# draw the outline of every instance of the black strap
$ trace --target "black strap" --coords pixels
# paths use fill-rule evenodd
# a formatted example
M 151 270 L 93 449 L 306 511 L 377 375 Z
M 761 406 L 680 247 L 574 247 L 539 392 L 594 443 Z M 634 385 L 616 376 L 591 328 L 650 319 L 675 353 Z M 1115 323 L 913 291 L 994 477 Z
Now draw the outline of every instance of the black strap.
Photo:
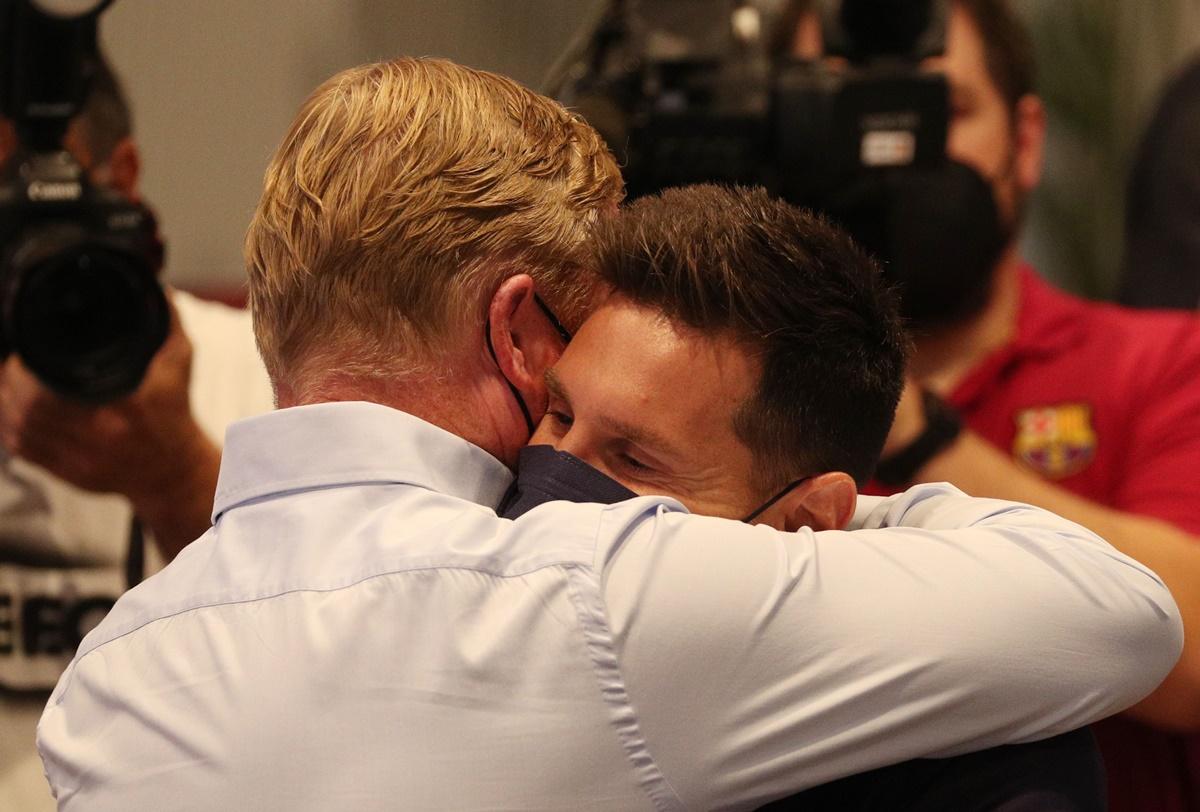
M 961 433 L 963 426 L 962 420 L 956 410 L 930 391 L 923 390 L 922 399 L 926 424 L 921 434 L 907 446 L 896 453 L 880 461 L 875 472 L 875 479 L 882 484 L 894 487 L 901 487 L 912 483 L 920 469 L 939 453 L 950 445 Z
M 128 590 L 139 584 L 145 578 L 145 540 L 141 521 L 137 516 L 133 516 L 130 525 L 128 549 L 125 566 L 127 586 Z

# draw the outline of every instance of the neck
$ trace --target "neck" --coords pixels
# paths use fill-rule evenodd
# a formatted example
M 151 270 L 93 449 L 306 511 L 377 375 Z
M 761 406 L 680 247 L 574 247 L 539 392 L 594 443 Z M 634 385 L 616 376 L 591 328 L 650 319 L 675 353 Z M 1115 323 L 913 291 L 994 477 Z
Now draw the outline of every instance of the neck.
M 983 310 L 968 321 L 931 330 L 914 339 L 915 351 L 910 368 L 913 377 L 939 395 L 946 396 L 985 358 L 1011 341 L 1016 332 L 1019 309 L 1021 261 L 1014 241 L 1005 251 L 996 267 L 988 300 Z
M 408 413 L 478 446 L 512 468 L 527 433 L 526 424 L 506 388 L 491 375 L 474 370 L 468 374 L 418 374 L 398 375 L 392 378 L 330 375 L 300 391 L 277 387 L 278 409 L 328 402 L 361 401 L 376 403 Z

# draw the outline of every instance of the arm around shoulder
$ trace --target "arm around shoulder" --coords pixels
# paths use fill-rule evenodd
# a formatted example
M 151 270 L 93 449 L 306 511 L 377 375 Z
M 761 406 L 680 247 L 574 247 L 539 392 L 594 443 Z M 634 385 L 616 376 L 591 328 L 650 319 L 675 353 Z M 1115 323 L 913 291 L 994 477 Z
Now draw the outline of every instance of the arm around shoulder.
M 1130 387 L 1138 405 L 1128 424 L 1124 446 L 1129 449 L 1120 466 L 1120 479 L 1110 504 L 1102 504 L 1075 494 L 1026 470 L 984 439 L 968 430 L 919 472 L 920 479 L 947 480 L 969 492 L 1038 505 L 1070 519 L 1101 535 L 1120 551 L 1142 563 L 1159 575 L 1171 592 L 1187 629 L 1200 628 L 1200 497 L 1200 479 L 1193 474 L 1200 463 L 1200 320 L 1180 318 L 1168 338 L 1171 351 L 1138 367 L 1145 380 Z M 1189 634 L 1177 665 L 1152 695 L 1129 710 L 1129 714 L 1146 723 L 1173 730 L 1200 730 L 1200 634 Z
M 948 486 L 925 486 L 885 500 L 865 500 L 855 531 L 787 534 L 733 522 L 661 512 L 631 532 L 606 570 L 605 595 L 626 683 L 650 749 L 689 806 L 723 805 L 783 794 L 864 770 L 920 756 L 947 755 L 1054 735 L 1113 714 L 1145 696 L 1173 666 L 1183 636 L 1175 604 L 1157 576 L 1079 526 L 1028 505 L 967 498 Z

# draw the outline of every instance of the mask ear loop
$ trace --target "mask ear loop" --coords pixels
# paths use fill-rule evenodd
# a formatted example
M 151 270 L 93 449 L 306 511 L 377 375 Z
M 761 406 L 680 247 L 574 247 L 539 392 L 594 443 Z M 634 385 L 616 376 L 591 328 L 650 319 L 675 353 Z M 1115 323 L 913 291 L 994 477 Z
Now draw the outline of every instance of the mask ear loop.
M 808 475 L 790 483 L 754 511 L 739 521 L 745 523 L 749 523 L 775 504 L 795 488 L 814 477 L 816 475 Z
M 535 303 L 541 310 L 558 334 L 565 345 L 570 344 L 573 336 L 539 295 L 535 292 L 533 296 Z
M 490 334 L 490 315 L 485 321 L 485 340 L 491 356 L 519 406 L 526 423 L 530 438 L 536 429 L 531 414 L 519 391 L 503 372 L 498 360 Z M 570 343 L 572 335 L 538 294 L 534 292 L 533 299 L 562 340 L 565 345 Z
M 529 436 L 532 437 L 535 427 L 531 414 L 524 400 L 519 391 L 507 377 L 500 366 L 490 335 L 490 315 L 485 321 L 485 341 L 490 354 L 516 401 L 526 423 Z

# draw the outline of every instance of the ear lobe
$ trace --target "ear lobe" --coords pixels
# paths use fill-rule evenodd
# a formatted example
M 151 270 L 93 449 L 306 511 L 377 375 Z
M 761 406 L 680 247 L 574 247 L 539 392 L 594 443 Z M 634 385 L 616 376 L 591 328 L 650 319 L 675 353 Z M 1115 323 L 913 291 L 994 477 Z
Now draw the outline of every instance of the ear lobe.
M 857 498 L 857 488 L 852 477 L 843 472 L 830 472 L 814 477 L 783 500 L 781 500 L 784 511 L 784 529 L 790 532 L 806 527 L 816 530 L 842 530 L 849 524 L 855 510 Z

